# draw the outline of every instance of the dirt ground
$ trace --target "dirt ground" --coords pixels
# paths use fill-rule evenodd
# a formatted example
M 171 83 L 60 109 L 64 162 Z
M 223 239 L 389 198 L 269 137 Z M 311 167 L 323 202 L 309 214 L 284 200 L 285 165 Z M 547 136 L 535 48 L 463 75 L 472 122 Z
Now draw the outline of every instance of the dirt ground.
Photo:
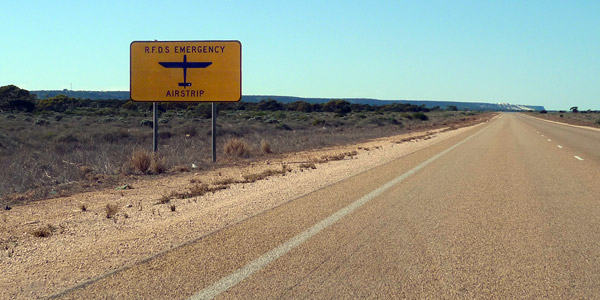
M 214 170 L 155 178 L 137 178 L 118 187 L 36 202 L 0 211 L 0 291 L 0 299 L 30 299 L 46 297 L 149 259 L 184 244 L 192 242 L 220 229 L 253 216 L 313 191 L 392 160 L 402 157 L 460 133 L 466 129 L 454 127 L 382 138 L 363 143 L 287 154 L 245 164 L 241 163 Z M 260 174 L 271 174 L 266 178 L 260 178 Z

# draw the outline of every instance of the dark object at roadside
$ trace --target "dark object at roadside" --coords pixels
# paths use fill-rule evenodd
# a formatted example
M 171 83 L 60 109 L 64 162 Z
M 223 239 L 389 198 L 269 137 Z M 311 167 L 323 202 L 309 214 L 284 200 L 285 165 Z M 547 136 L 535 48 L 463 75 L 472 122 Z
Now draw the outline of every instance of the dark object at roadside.
M 4 210 L 8 210 L 6 211 L 13 209 L 9 206 L 7 204 L 4 208 Z

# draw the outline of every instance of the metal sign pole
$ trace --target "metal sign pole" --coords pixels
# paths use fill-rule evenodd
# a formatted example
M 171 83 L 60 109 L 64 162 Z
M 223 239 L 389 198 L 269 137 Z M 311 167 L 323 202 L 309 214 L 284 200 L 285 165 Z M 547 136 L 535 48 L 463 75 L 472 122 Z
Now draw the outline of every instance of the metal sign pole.
M 158 148 L 157 137 L 158 139 L 158 131 L 157 112 L 157 102 L 153 102 L 153 152 L 157 152 Z
M 213 101 L 212 106 L 212 162 L 215 163 L 216 161 L 216 122 L 217 114 L 216 105 Z

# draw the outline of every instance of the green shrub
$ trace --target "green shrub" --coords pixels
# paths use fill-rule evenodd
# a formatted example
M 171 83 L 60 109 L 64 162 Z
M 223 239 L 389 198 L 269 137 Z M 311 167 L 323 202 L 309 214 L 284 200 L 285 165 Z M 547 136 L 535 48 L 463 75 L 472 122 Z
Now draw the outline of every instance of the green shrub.
M 276 125 L 276 129 L 282 130 L 286 130 L 289 131 L 293 130 L 290 126 L 284 123 L 283 123 Z
M 429 119 L 428 116 L 423 113 L 419 112 L 412 114 L 413 118 L 423 121 L 425 121 Z

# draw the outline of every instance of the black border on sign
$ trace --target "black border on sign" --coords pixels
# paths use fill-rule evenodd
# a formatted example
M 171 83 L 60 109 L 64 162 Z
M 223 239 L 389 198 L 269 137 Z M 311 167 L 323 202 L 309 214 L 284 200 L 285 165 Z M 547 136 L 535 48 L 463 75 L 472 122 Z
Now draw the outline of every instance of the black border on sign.
M 176 41 L 132 41 L 130 44 L 130 94 L 130 100 L 137 102 L 170 102 L 193 103 L 225 103 L 240 102 L 242 98 L 242 43 L 238 40 L 178 40 Z M 182 42 L 237 42 L 240 47 L 240 94 L 240 99 L 233 101 L 180 101 L 158 100 L 160 99 L 152 100 L 136 100 L 132 98 L 131 93 L 131 81 L 132 63 L 131 50 L 134 43 L 166 43 L 175 42 L 173 43 Z

